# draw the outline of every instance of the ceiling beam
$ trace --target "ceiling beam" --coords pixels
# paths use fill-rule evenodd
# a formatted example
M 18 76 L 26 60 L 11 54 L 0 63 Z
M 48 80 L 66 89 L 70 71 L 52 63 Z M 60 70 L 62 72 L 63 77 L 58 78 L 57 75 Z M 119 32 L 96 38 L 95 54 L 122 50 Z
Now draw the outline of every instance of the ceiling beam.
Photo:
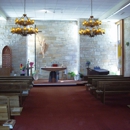
M 5 14 L 0 10 L 0 20 L 6 20 L 7 18 Z
M 107 19 L 109 17 L 122 8 L 129 3 L 130 3 L 130 0 L 122 0 L 122 1 L 117 4 L 117 5 L 112 8 L 98 19 L 102 20 Z

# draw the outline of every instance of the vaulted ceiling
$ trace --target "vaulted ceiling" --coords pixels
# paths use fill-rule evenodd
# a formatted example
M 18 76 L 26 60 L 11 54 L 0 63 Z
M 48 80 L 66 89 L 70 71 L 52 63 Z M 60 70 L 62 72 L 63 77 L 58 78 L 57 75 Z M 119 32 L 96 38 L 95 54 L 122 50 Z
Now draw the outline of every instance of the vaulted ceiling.
M 91 14 L 96 18 L 98 18 L 102 20 L 109 20 L 107 21 L 114 20 L 118 20 L 123 19 L 130 16 L 130 6 L 128 5 L 127 7 L 120 11 L 124 6 L 130 3 L 130 0 L 85 0 L 0 0 L 0 16 L 3 17 L 3 16 L 7 18 L 8 17 L 14 17 L 12 18 L 21 17 L 25 12 L 29 18 L 40 20 L 75 20 L 81 18 L 89 18 Z

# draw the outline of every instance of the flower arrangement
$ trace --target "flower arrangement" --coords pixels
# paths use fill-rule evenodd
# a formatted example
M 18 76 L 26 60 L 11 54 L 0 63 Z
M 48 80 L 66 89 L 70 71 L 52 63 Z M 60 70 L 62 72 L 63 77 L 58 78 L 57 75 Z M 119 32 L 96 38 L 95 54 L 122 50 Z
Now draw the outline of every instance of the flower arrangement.
M 22 64 L 20 64 L 20 72 L 21 74 L 25 74 L 26 67 Z
M 91 65 L 90 61 L 87 61 L 86 64 L 89 69 L 90 63 Z
M 32 67 L 34 63 L 35 62 L 30 62 L 29 65 L 30 63 L 30 67 Z

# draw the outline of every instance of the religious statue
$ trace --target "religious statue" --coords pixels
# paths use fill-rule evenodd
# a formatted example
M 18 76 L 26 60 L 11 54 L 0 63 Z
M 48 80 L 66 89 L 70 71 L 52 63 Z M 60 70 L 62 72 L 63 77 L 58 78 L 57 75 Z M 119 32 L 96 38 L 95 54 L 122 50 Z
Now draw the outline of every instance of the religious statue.
M 46 52 L 48 48 L 48 43 L 47 45 L 44 38 L 43 40 L 39 42 L 41 48 L 41 52 L 38 54 L 42 54 L 42 55 L 44 59 L 45 52 Z

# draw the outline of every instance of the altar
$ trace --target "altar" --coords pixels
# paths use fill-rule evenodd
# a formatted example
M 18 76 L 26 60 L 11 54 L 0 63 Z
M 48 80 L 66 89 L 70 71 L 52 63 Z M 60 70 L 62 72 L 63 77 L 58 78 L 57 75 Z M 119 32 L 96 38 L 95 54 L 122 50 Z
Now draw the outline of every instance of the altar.
M 67 69 L 67 67 L 42 67 L 41 69 L 46 71 L 50 71 L 49 78 L 49 82 L 58 82 L 58 75 L 59 71 L 61 71 Z

